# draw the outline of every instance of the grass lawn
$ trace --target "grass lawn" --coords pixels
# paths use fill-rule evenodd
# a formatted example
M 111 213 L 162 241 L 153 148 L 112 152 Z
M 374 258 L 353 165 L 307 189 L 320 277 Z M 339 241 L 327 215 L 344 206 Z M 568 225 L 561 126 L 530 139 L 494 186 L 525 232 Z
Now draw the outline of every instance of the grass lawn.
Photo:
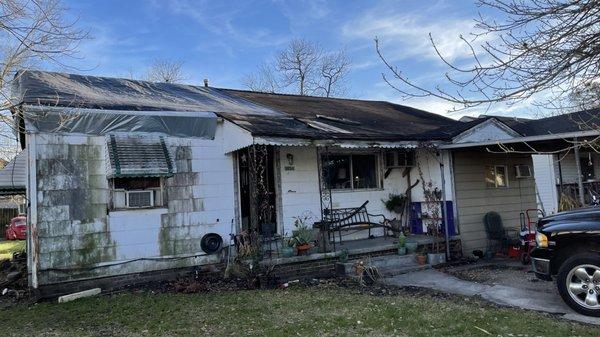
M 573 323 L 544 314 L 491 306 L 479 300 L 460 297 L 446 297 L 429 294 L 412 294 L 405 291 L 395 295 L 373 296 L 355 290 L 326 286 L 280 290 L 237 291 L 189 294 L 171 293 L 158 294 L 142 293 L 129 293 L 84 299 L 64 304 L 43 303 L 28 307 L 21 305 L 0 312 L 2 336 L 230 336 L 246 335 L 257 336 L 338 336 L 342 335 L 375 336 L 600 336 L 600 328 Z
M 16 252 L 25 251 L 26 247 L 26 241 L 24 240 L 13 240 L 11 241 L 0 241 L 0 260 L 11 259 L 12 259 L 13 253 Z

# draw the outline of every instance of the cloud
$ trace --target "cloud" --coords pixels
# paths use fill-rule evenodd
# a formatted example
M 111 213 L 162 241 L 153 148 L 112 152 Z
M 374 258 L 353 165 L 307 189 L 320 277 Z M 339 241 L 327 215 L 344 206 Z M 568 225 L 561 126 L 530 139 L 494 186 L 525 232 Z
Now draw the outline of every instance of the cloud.
M 236 22 L 242 19 L 247 19 L 255 14 L 260 14 L 257 11 L 257 5 L 251 2 L 239 3 L 234 6 L 228 3 L 222 3 L 210 1 L 198 1 L 176 0 L 168 2 L 168 9 L 173 13 L 179 15 L 184 15 L 190 17 L 208 31 L 220 38 L 229 39 L 250 47 L 265 47 L 281 45 L 289 40 L 289 36 L 285 33 L 278 31 L 275 32 L 263 25 L 251 27 Z
M 464 35 L 467 39 L 473 40 L 470 33 L 475 31 L 475 23 L 471 18 L 453 17 L 440 13 L 434 14 L 421 11 L 409 12 L 395 9 L 377 7 L 365 12 L 342 27 L 342 35 L 349 40 L 368 40 L 372 41 L 375 37 L 379 38 L 386 56 L 391 62 L 406 59 L 416 59 L 439 60 L 429 38 L 430 32 L 437 47 L 450 62 L 471 57 L 471 52 L 466 43 L 462 42 L 459 36 Z M 478 43 L 489 41 L 494 37 L 488 36 L 478 38 Z

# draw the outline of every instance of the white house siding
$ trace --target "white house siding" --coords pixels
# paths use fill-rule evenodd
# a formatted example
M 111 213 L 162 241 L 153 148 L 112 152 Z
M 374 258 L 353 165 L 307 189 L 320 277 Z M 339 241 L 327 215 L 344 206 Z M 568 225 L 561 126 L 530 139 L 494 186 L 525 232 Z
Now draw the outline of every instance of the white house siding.
M 524 164 L 532 165 L 531 155 L 501 154 L 493 154 L 487 153 L 483 150 L 454 152 L 454 165 L 455 189 L 458 216 L 460 223 L 460 230 L 463 253 L 470 255 L 473 250 L 478 249 L 485 250 L 487 242 L 485 229 L 483 221 L 484 216 L 487 212 L 494 211 L 498 212 L 502 218 L 505 228 L 520 228 L 520 213 L 528 209 L 535 209 L 537 205 L 534 186 L 535 182 L 533 178 L 523 179 L 516 179 L 515 165 Z M 485 181 L 485 165 L 506 165 L 508 173 L 508 188 L 487 188 Z
M 547 215 L 556 213 L 558 209 L 558 194 L 556 186 L 556 176 L 554 163 L 555 157 L 552 155 L 532 155 L 533 168 L 537 192 L 538 207 L 543 210 Z
M 37 191 L 36 218 L 30 221 L 37 224 L 37 241 L 33 243 L 38 251 L 38 281 L 40 285 L 72 280 L 189 266 L 218 261 L 218 256 L 204 256 L 199 245 L 202 235 L 211 232 L 220 234 L 227 245 L 231 222 L 234 217 L 234 185 L 232 156 L 224 154 L 222 127 L 218 127 L 214 140 L 165 138 L 174 163 L 174 176 L 166 180 L 167 205 L 163 208 L 144 210 L 108 211 L 109 197 L 105 137 L 72 135 L 40 134 L 36 137 L 36 171 Z M 141 258 L 154 258 L 149 260 L 130 261 Z M 185 258 L 180 259 L 170 259 L 174 256 Z M 91 270 L 86 268 L 102 266 Z
M 321 210 L 320 201 L 317 152 L 315 147 L 289 147 L 279 147 L 281 194 L 281 205 L 280 209 L 282 213 L 283 228 L 281 232 L 290 234 L 294 225 L 294 217 L 306 214 L 312 214 L 315 220 L 319 220 Z M 383 187 L 379 189 L 332 191 L 332 204 L 333 208 L 358 207 L 368 200 L 367 210 L 372 214 L 383 214 L 389 218 L 398 217 L 386 210 L 382 201 L 386 199 L 390 193 L 400 194 L 405 192 L 408 185 L 407 178 L 402 176 L 403 169 L 393 169 L 383 183 Z M 434 157 L 423 152 L 419 151 L 417 158 L 420 162 L 426 180 L 432 180 L 436 186 L 441 186 L 441 177 L 438 162 Z M 449 157 L 446 155 L 446 185 L 447 199 L 452 200 L 452 187 L 450 174 Z M 412 191 L 413 201 L 423 201 L 422 187 L 419 183 Z M 419 178 L 417 167 L 411 169 L 411 184 Z M 294 159 L 293 171 L 287 161 L 287 154 L 292 154 Z M 367 150 L 353 150 L 365 153 L 383 153 L 378 149 L 369 149 Z M 352 239 L 365 237 L 368 233 L 364 231 L 347 238 Z M 349 152 L 344 149 L 330 149 L 330 153 L 343 152 Z M 381 178 L 384 174 L 383 163 L 380 159 Z M 381 231 L 377 232 L 373 234 L 381 234 Z

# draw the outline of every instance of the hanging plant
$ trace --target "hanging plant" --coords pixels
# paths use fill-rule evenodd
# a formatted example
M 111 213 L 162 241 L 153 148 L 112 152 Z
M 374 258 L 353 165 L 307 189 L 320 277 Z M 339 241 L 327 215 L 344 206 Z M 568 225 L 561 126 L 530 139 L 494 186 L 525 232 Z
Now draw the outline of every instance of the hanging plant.
M 403 208 L 404 209 L 406 201 L 407 200 L 406 195 L 402 194 L 389 194 L 387 199 L 381 201 L 384 203 L 385 207 L 389 212 L 393 212 L 398 214 L 402 213 Z

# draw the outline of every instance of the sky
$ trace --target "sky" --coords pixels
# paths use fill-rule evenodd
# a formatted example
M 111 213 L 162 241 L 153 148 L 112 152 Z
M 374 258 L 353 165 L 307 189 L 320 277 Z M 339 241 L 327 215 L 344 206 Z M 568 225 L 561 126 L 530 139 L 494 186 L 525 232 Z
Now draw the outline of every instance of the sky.
M 387 59 L 419 83 L 425 84 L 439 80 L 446 70 L 427 38 L 430 32 L 448 59 L 459 61 L 466 59 L 468 51 L 459 39 L 459 34 L 468 34 L 474 27 L 478 9 L 471 0 L 451 1 L 420 0 L 386 1 L 243 1 L 143 0 L 117 1 L 65 0 L 65 5 L 70 8 L 70 15 L 78 17 L 77 25 L 90 31 L 90 38 L 81 44 L 78 57 L 67 62 L 73 68 L 65 70 L 92 75 L 123 77 L 141 77 L 153 60 L 158 58 L 182 61 L 187 84 L 201 84 L 204 78 L 209 79 L 211 87 L 244 88 L 242 81 L 244 76 L 254 71 L 259 64 L 270 60 L 294 38 L 303 38 L 319 44 L 323 49 L 331 51 L 345 49 L 352 63 L 348 77 L 346 97 L 373 100 L 384 100 L 415 107 L 456 118 L 466 114 L 475 116 L 483 111 L 477 110 L 448 114 L 451 104 L 430 98 L 404 99 L 384 82 L 381 75 L 386 70 L 375 51 L 374 38 L 378 36 Z M 523 105 L 483 112 L 510 116 L 528 114 Z

